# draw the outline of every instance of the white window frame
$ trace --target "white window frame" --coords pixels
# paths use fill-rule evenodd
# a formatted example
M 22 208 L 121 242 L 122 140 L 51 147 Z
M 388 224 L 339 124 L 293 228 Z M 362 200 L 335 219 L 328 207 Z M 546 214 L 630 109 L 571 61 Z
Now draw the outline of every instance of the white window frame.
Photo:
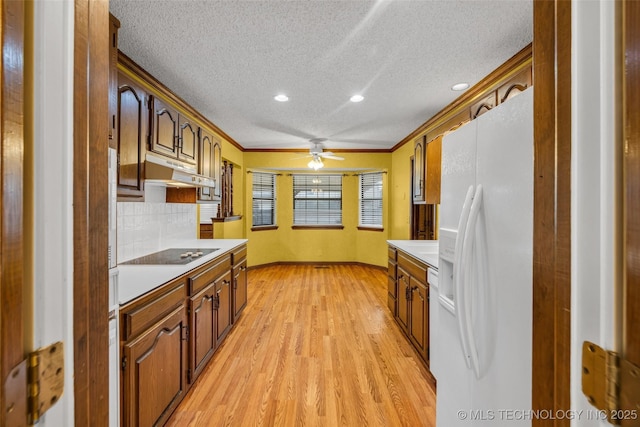
M 383 188 L 384 184 L 383 177 L 383 172 L 372 172 L 370 173 L 364 173 L 359 175 L 359 188 L 358 192 L 359 198 L 358 210 L 359 214 L 359 219 L 358 226 L 361 228 L 366 228 L 383 229 L 384 214 L 383 203 Z M 379 222 L 372 222 L 372 218 L 379 217 Z M 366 205 L 375 205 L 368 209 Z M 378 186 L 377 182 L 379 182 L 379 188 L 374 188 Z M 368 187 L 368 191 L 364 186 Z M 364 212 L 366 208 L 368 211 Z
M 277 211 L 276 174 L 267 172 L 253 172 L 252 193 L 252 229 L 257 229 L 271 227 L 277 227 Z M 259 203 L 263 201 L 272 201 L 272 223 L 268 224 L 254 224 L 255 217 L 254 214 L 254 210 L 256 206 L 256 200 Z M 272 197 L 255 197 L 255 193 L 257 184 L 264 189 L 271 187 L 271 191 Z M 262 180 L 268 181 L 269 177 L 271 180 L 271 184 L 266 183 Z
M 314 227 L 323 228 L 343 227 L 343 176 L 335 174 L 323 174 L 319 175 L 307 174 L 292 174 L 293 183 L 293 227 Z M 304 210 L 304 216 L 300 217 L 303 209 L 298 208 L 298 213 L 296 213 L 296 202 L 300 203 L 308 200 L 310 207 Z M 330 205 L 334 205 L 339 204 L 339 212 L 336 208 L 320 210 L 320 203 L 323 201 Z M 313 221 L 314 203 L 315 205 L 316 222 Z M 322 217 L 328 217 L 328 221 L 322 221 Z M 323 193 L 329 196 L 321 197 Z M 335 196 L 339 193 L 339 199 Z

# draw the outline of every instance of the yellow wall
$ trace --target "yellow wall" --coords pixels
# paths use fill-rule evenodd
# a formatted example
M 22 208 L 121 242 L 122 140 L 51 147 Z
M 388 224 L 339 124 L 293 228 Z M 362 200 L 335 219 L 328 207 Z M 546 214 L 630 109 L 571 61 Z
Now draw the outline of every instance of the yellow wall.
M 248 262 L 249 266 L 281 262 L 360 262 L 374 265 L 387 266 L 387 245 L 389 221 L 389 174 L 384 174 L 383 199 L 383 231 L 358 230 L 358 176 L 351 176 L 353 172 L 343 177 L 343 230 L 295 230 L 291 228 L 293 220 L 293 192 L 291 172 L 281 172 L 276 181 L 276 198 L 277 230 L 251 231 L 251 212 L 252 208 L 251 187 L 252 183 L 251 174 L 245 174 L 246 193 L 244 212 L 247 212 L 245 224 L 248 242 Z M 305 154 L 292 152 L 271 152 L 266 153 L 246 152 L 244 156 L 245 170 L 271 168 L 305 168 L 309 159 L 295 159 Z M 371 168 L 389 171 L 391 167 L 391 153 L 340 153 L 345 161 L 325 160 L 325 168 Z M 325 169 L 320 172 L 331 172 Z
M 391 221 L 389 235 L 389 239 L 395 240 L 410 239 L 410 212 L 412 201 L 410 159 L 413 154 L 413 143 L 410 142 L 405 144 L 391 154 L 392 171 L 390 179 L 391 197 Z

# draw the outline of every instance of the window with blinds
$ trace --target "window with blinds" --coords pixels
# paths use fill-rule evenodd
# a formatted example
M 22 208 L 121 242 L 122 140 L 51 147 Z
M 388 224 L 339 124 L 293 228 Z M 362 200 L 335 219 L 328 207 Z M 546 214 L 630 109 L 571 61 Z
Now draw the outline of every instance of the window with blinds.
M 342 175 L 306 175 L 293 175 L 293 225 L 342 225 Z
M 254 172 L 252 175 L 253 180 L 252 189 L 253 208 L 252 209 L 253 227 L 268 226 L 272 226 L 276 225 L 275 208 L 276 193 L 275 192 L 275 174 Z
M 365 227 L 382 228 L 383 196 L 382 184 L 383 180 L 382 172 L 361 174 L 359 178 L 360 186 L 359 209 L 359 225 Z

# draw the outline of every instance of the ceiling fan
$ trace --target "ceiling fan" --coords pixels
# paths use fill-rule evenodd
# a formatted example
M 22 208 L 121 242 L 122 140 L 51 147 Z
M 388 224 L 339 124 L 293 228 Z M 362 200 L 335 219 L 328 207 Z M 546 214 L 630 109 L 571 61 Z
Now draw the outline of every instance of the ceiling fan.
M 309 155 L 303 157 L 305 158 L 310 157 L 312 158 L 308 165 L 311 169 L 318 170 L 324 166 L 322 159 L 343 160 L 345 158 L 337 156 L 333 153 L 329 151 L 324 151 L 320 145 L 320 143 L 326 140 L 322 138 L 315 138 L 310 140 L 313 145 L 310 149 Z

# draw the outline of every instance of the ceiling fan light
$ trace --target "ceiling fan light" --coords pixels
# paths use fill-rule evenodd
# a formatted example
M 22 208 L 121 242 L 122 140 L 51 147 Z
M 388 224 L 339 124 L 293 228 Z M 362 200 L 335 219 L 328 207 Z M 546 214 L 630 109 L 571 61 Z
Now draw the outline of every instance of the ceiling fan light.
M 308 164 L 308 167 L 313 169 L 316 170 L 317 170 L 323 167 L 324 166 L 322 160 L 319 158 L 314 157 Z

